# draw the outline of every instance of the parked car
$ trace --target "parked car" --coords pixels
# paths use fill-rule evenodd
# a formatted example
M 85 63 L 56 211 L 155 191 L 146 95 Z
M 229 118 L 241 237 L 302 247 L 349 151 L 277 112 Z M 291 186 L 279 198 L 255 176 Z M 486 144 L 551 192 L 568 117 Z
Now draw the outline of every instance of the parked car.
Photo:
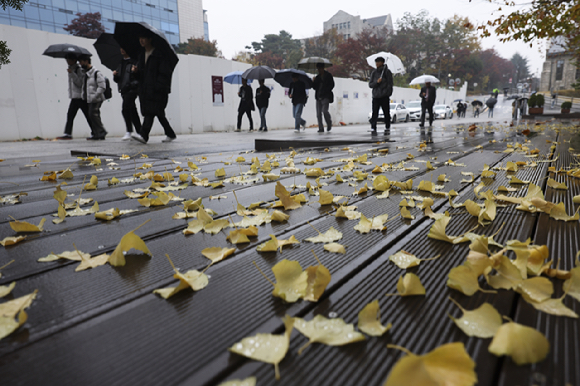
M 402 121 L 408 122 L 410 119 L 410 115 L 405 105 L 398 103 L 390 103 L 390 110 L 391 122 L 394 123 Z M 385 120 L 384 115 L 382 109 L 381 109 L 378 116 L 377 121 L 384 122 Z M 372 116 L 372 112 L 370 112 L 368 116 L 370 122 Z
M 436 105 L 433 107 L 434 117 L 436 119 L 449 119 L 453 118 L 453 110 L 450 106 L 444 105 Z
M 420 120 L 421 116 L 421 102 L 419 101 L 412 101 L 406 105 L 411 121 Z M 428 112 L 426 112 L 426 117 L 428 120 L 429 114 L 428 116 Z
M 513 94 L 509 96 L 508 95 L 507 100 L 518 99 L 522 96 L 515 94 Z

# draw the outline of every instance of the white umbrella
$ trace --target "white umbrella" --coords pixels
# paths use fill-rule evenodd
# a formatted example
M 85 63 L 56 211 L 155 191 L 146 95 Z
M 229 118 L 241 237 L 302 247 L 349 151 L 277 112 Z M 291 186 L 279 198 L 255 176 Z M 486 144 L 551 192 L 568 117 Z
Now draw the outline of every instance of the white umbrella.
M 396 56 L 390 53 L 384 52 L 380 52 L 375 54 L 368 56 L 367 58 L 367 62 L 372 68 L 376 67 L 375 60 L 377 57 L 381 57 L 385 60 L 385 64 L 393 74 L 403 74 L 406 72 L 403 64 L 401 60 Z
M 437 83 L 441 82 L 435 77 L 431 75 L 422 75 L 420 76 L 415 78 L 409 83 L 410 85 L 423 84 L 427 82 L 433 83 Z

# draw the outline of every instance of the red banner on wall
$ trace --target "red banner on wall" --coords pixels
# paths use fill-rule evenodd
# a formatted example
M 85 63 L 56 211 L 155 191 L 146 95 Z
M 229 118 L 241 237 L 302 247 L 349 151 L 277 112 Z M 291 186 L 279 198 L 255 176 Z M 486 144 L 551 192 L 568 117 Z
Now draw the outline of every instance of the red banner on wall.
M 213 105 L 216 106 L 224 106 L 224 102 L 223 81 L 223 77 L 219 76 L 212 76 L 212 97 Z

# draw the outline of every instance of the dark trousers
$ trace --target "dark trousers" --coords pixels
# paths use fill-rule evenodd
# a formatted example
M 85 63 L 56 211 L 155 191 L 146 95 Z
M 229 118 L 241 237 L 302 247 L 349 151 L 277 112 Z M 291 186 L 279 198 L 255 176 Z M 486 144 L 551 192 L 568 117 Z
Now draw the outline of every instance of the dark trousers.
M 390 115 L 390 97 L 384 97 L 382 98 L 372 98 L 372 114 L 370 122 L 372 130 L 376 130 L 379 111 L 379 109 L 382 109 L 384 115 L 385 123 L 385 128 L 386 130 L 390 129 L 391 118 Z
M 243 115 L 246 114 L 248 118 L 250 127 L 250 130 L 253 130 L 253 122 L 251 114 L 251 109 L 247 108 L 249 109 L 244 109 L 238 110 L 237 127 L 238 130 L 242 129 L 241 128 L 241 124 Z
M 327 129 L 330 130 L 332 127 L 332 123 L 331 116 L 329 110 L 330 99 L 324 98 L 325 99 L 316 100 L 316 109 L 319 131 L 324 131 L 324 127 L 322 117 L 324 116 L 327 125 Z
M 133 131 L 133 125 L 135 128 L 135 132 L 139 133 L 141 129 L 141 125 L 140 118 L 136 106 L 135 101 L 137 97 L 137 92 L 129 92 L 122 95 L 123 102 L 122 105 L 122 114 L 126 124 L 126 131 L 130 133 Z
M 72 135 L 73 123 L 79 109 L 82 111 L 90 127 L 92 126 L 89 115 L 89 111 L 87 102 L 80 98 L 76 98 L 70 100 L 69 108 L 67 114 L 67 120 L 64 133 L 68 135 Z M 92 127 L 91 130 L 92 133 Z
M 103 138 L 107 135 L 107 131 L 105 129 L 101 119 L 100 112 L 100 108 L 103 102 L 99 102 L 95 103 L 88 103 L 88 110 L 91 123 L 92 136 L 98 138 Z
M 167 119 L 164 110 L 155 115 L 144 115 L 144 120 L 140 130 L 140 135 L 148 142 L 150 132 L 154 121 L 154 118 L 157 117 L 164 130 L 166 136 L 172 138 L 176 138 L 176 134 L 171 127 Z
M 433 122 L 434 118 L 433 109 L 433 105 L 431 104 L 423 104 L 422 102 L 421 109 L 421 113 L 420 124 L 424 126 L 425 120 L 425 116 L 426 110 L 429 114 L 429 125 L 431 126 Z
M 260 129 L 267 129 L 266 116 L 266 112 L 268 107 L 260 107 L 258 108 L 260 115 L 261 121 L 260 125 Z

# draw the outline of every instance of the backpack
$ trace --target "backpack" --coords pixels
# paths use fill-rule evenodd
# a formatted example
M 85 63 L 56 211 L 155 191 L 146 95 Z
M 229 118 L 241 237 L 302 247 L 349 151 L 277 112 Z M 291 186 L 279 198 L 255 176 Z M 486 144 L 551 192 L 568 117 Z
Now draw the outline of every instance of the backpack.
M 110 86 L 110 82 L 108 78 L 107 77 L 103 75 L 105 79 L 105 85 L 106 83 L 104 94 L 103 94 L 105 99 L 107 100 L 112 98 L 112 90 Z M 94 75 L 95 79 L 95 83 L 97 83 L 97 73 L 100 71 L 96 70 Z

